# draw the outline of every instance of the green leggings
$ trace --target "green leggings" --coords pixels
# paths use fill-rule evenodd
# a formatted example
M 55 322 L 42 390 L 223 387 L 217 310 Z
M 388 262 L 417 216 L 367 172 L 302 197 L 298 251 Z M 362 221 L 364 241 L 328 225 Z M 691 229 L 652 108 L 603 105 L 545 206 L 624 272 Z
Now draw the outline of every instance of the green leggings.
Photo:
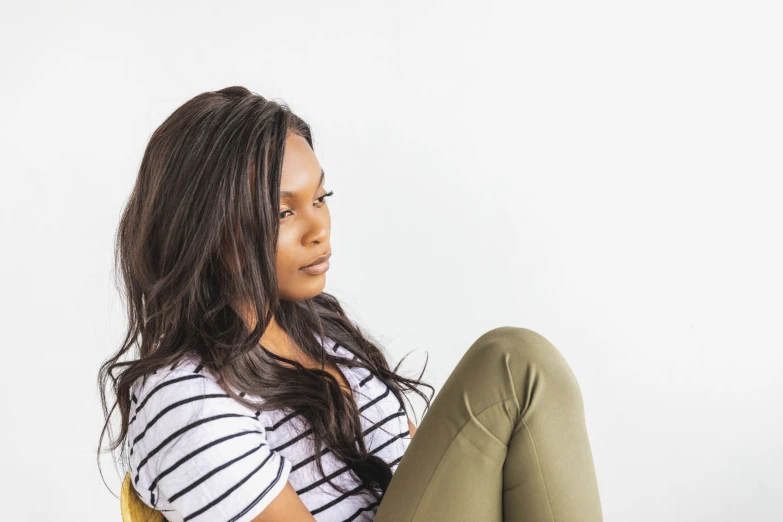
M 578 522 L 602 522 L 602 512 L 591 450 L 585 425 L 583 400 L 577 380 L 563 356 L 546 338 L 529 329 L 506 326 L 493 329 L 480 336 L 466 352 L 425 413 L 395 473 L 376 514 L 375 522 Z

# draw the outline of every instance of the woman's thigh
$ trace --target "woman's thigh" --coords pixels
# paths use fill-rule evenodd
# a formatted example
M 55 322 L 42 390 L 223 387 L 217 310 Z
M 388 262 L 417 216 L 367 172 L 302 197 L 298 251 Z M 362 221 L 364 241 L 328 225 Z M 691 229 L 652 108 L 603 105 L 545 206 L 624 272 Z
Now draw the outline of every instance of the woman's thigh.
M 592 456 L 585 427 L 582 397 L 576 378 L 560 352 L 546 339 L 532 330 L 508 326 L 493 329 L 480 336 L 467 350 L 431 404 L 401 460 L 375 517 L 376 522 L 503 521 L 536 522 L 544 520 L 594 522 L 602 520 Z

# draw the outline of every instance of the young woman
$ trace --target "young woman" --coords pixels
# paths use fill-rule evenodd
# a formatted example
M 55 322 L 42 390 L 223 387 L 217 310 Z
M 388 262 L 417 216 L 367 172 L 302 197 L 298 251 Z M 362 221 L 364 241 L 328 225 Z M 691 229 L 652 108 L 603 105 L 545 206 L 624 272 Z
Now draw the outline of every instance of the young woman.
M 501 326 L 484 333 L 468 349 L 433 402 L 418 387 L 431 385 L 398 374 L 388 365 L 386 354 L 345 312 L 335 297 L 323 291 L 331 252 L 327 180 L 313 152 L 310 127 L 285 105 L 270 101 L 239 86 L 200 94 L 176 110 L 152 135 L 143 157 L 136 183 L 123 214 L 117 238 L 117 257 L 127 296 L 129 325 L 123 346 L 100 368 L 99 383 L 105 418 L 101 442 L 116 406 L 121 412 L 121 432 L 111 440 L 110 452 L 120 448 L 138 502 L 150 507 L 159 520 L 207 522 L 404 521 L 520 521 L 594 522 L 603 519 L 579 385 L 561 353 L 543 336 L 518 326 Z M 425 415 L 418 430 L 409 417 L 402 397 L 409 390 L 426 400 Z M 104 391 L 110 380 L 116 399 L 110 411 Z M 137 344 L 133 359 L 124 357 Z

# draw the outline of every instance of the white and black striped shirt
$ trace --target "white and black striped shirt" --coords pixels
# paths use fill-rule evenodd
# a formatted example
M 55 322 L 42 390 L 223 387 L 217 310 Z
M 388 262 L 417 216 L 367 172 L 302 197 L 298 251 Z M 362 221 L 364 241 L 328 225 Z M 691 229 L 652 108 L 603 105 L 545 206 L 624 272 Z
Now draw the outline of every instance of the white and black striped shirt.
M 359 483 L 346 465 L 325 448 L 320 448 L 326 479 L 318 471 L 309 427 L 302 415 L 281 411 L 255 412 L 232 399 L 220 388 L 214 379 L 196 360 L 186 359 L 171 369 L 160 370 L 133 384 L 128 441 L 133 485 L 144 503 L 160 511 L 170 522 L 251 522 L 280 492 L 288 480 L 318 522 L 373 520 L 379 503 L 366 489 L 357 495 Z M 369 451 L 388 462 L 394 472 L 410 441 L 409 425 L 402 404 L 385 384 L 366 368 L 339 365 L 353 391 L 360 413 L 365 443 Z M 328 339 L 324 346 L 328 352 L 348 358 L 356 358 L 347 350 Z M 349 490 L 343 495 L 325 482 L 327 478 Z

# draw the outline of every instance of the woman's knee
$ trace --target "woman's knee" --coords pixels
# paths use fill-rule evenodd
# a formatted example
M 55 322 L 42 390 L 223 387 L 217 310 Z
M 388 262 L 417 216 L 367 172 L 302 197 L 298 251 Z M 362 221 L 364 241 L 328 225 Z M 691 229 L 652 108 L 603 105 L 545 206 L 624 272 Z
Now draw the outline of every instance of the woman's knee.
M 500 359 L 506 363 L 511 373 L 522 379 L 532 377 L 543 378 L 561 388 L 569 388 L 577 398 L 581 401 L 581 394 L 576 377 L 562 353 L 544 336 L 530 329 L 513 326 L 504 326 L 491 329 L 480 336 L 474 343 L 466 356 L 471 357 L 477 357 L 483 360 L 492 359 Z
M 553 360 L 563 359 L 562 353 L 546 338 L 533 330 L 521 327 L 511 326 L 500 326 L 487 331 L 476 340 L 471 348 L 478 352 L 477 356 L 486 357 L 494 354 L 503 356 L 507 354 L 519 358 L 540 363 Z

